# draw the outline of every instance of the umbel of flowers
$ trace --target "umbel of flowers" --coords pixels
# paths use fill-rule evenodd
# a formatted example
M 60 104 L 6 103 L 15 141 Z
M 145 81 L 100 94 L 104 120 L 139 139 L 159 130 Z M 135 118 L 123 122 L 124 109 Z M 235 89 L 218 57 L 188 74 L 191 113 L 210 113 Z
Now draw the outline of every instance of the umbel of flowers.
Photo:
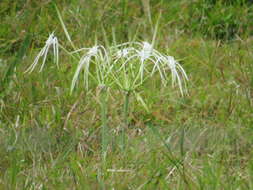
M 136 92 L 140 86 L 144 85 L 144 82 L 150 79 L 156 74 L 158 74 L 162 84 L 166 86 L 170 80 L 173 86 L 177 85 L 182 95 L 183 95 L 186 90 L 186 82 L 188 78 L 182 66 L 171 56 L 162 53 L 157 50 L 148 42 L 127 42 L 109 47 L 105 47 L 101 45 L 95 45 L 90 48 L 81 48 L 69 53 L 68 55 L 75 56 L 79 59 L 72 81 L 70 89 L 73 91 L 81 75 L 83 75 L 83 86 L 85 90 L 91 89 L 90 82 L 93 81 L 101 90 L 100 97 L 102 128 L 102 150 L 103 156 L 105 159 L 108 146 L 109 131 L 107 124 L 107 88 L 116 88 L 122 90 L 125 95 L 125 99 L 123 109 L 124 120 L 121 132 L 122 136 L 121 141 L 121 147 L 124 148 L 125 144 L 125 130 L 128 124 L 129 98 L 131 94 Z M 53 53 L 55 58 L 54 60 L 58 68 L 59 65 L 59 47 L 61 47 L 56 36 L 52 32 L 47 40 L 44 47 L 40 51 L 32 64 L 26 71 L 27 73 L 31 73 L 39 63 L 40 59 L 42 59 L 42 64 L 39 71 L 43 70 L 49 50 L 53 48 Z

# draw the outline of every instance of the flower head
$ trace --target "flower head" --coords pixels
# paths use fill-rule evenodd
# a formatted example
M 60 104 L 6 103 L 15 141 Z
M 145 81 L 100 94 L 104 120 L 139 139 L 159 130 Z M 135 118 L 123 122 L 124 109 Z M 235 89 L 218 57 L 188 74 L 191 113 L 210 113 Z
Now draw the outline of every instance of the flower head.
M 82 70 L 83 70 L 84 78 L 84 84 L 87 90 L 89 87 L 89 80 L 90 76 L 94 79 L 101 85 L 104 85 L 108 77 L 108 73 L 110 72 L 112 68 L 109 63 L 109 57 L 107 52 L 103 45 L 97 45 L 90 48 L 83 48 L 79 50 L 75 51 L 76 52 L 82 50 L 89 50 L 85 53 L 84 53 L 79 62 L 76 71 L 72 80 L 71 88 L 71 92 L 72 92 L 76 84 L 81 71 Z M 94 73 L 93 74 L 90 70 L 90 64 L 93 63 L 95 67 Z
M 143 62 L 147 59 L 152 55 L 152 51 L 153 49 L 152 45 L 147 42 L 143 42 L 142 44 L 142 48 L 141 51 L 138 52 L 140 59 L 141 57 L 141 62 Z
M 36 57 L 33 63 L 25 72 L 26 73 L 31 73 L 35 68 L 38 63 L 40 58 L 43 57 L 43 61 L 39 71 L 40 73 L 43 70 L 47 56 L 49 50 L 52 45 L 53 48 L 54 60 L 56 63 L 56 64 L 58 68 L 59 52 L 59 45 L 57 37 L 53 34 L 55 33 L 51 33 L 48 38 L 46 42 L 45 41 L 45 46 L 44 46 Z
M 168 80 L 169 80 L 167 70 L 171 70 L 172 82 L 173 87 L 177 82 L 181 92 L 183 95 L 183 84 L 188 79 L 186 74 L 184 70 L 180 64 L 171 56 L 165 55 L 161 53 L 157 50 L 153 48 L 153 47 L 150 43 L 143 41 L 145 42 L 129 42 L 118 45 L 112 48 L 124 48 L 115 52 L 117 58 L 114 62 L 115 65 L 120 65 L 115 67 L 118 68 L 117 73 L 122 73 L 122 79 L 120 79 L 120 74 L 114 77 L 117 83 L 120 87 L 126 89 L 130 89 L 128 88 L 134 89 L 153 76 L 154 73 L 158 72 L 160 76 L 161 81 L 163 85 L 166 85 Z
M 127 48 L 123 48 L 125 49 L 119 50 L 116 52 L 116 56 L 119 60 L 121 58 L 127 57 L 129 53 L 129 49 Z
M 185 81 L 188 80 L 187 74 L 186 73 L 183 68 L 174 58 L 175 57 L 169 56 L 164 56 L 164 61 L 167 65 L 168 67 L 171 72 L 172 78 L 172 86 L 174 86 L 177 81 L 181 94 L 183 94 L 183 86 L 181 85 L 185 84 Z

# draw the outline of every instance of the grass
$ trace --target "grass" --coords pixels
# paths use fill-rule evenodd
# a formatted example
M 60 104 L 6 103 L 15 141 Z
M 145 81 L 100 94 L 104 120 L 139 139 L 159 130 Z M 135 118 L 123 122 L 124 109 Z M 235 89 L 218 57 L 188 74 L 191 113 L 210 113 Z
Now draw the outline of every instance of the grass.
M 238 2 L 231 4 L 220 1 L 159 1 L 142 1 L 112 0 L 93 3 L 81 1 L 62 1 L 57 5 L 62 17 L 60 22 L 54 4 L 49 1 L 28 1 L 18 2 L 3 0 L 0 4 L 1 9 L 0 34 L 0 74 L 1 78 L 0 119 L 0 189 L 193 189 L 225 189 L 253 189 L 252 131 L 253 121 L 252 108 L 253 104 L 252 27 L 252 5 Z M 124 99 L 125 94 L 120 90 L 109 90 L 107 94 L 108 101 L 106 117 L 106 123 L 110 134 L 106 162 L 101 159 L 101 125 L 100 107 L 101 97 L 97 88 L 90 88 L 86 91 L 77 87 L 70 96 L 72 78 L 75 73 L 78 62 L 75 58 L 59 52 L 59 71 L 50 52 L 43 72 L 38 74 L 39 67 L 28 76 L 23 73 L 32 63 L 50 32 L 55 31 L 66 49 L 71 49 L 74 43 L 77 49 L 84 46 L 91 48 L 96 40 L 106 46 L 131 40 L 136 41 L 152 41 L 154 26 L 162 11 L 154 47 L 162 52 L 174 56 L 186 70 L 189 78 L 187 96 L 180 96 L 180 90 L 169 86 L 163 87 L 158 73 L 137 90 L 141 98 L 136 98 L 133 94 L 128 97 L 129 104 L 127 109 Z M 128 123 L 125 132 L 127 144 L 123 152 L 117 148 L 120 140 L 122 123 Z M 68 31 L 70 42 L 66 37 L 62 26 L 63 20 Z M 231 31 L 221 26 L 220 22 L 229 27 L 235 26 Z M 124 114 L 129 115 L 128 120 L 124 122 Z M 88 86 L 95 87 L 95 82 L 91 82 Z

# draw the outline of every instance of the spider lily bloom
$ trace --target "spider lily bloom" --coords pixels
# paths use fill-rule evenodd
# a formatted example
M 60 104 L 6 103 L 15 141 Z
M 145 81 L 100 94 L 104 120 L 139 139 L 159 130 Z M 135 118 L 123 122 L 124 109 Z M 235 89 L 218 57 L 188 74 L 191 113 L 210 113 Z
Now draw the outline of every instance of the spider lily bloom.
M 103 46 L 99 45 L 98 46 L 94 46 L 91 48 L 82 48 L 73 52 L 74 53 L 85 50 L 89 51 L 83 55 L 80 60 L 77 67 L 76 71 L 72 80 L 71 88 L 71 92 L 72 92 L 75 86 L 78 79 L 80 73 L 83 68 L 84 71 L 84 84 L 87 90 L 88 90 L 89 86 L 89 76 L 90 76 L 97 81 L 100 85 L 104 84 L 109 73 L 112 69 L 112 65 L 111 67 L 109 63 L 109 58 L 108 54 L 106 50 Z M 95 64 L 95 74 L 90 73 L 90 66 L 91 62 Z M 93 61 L 92 57 L 93 58 L 95 59 Z
M 154 64 L 158 63 L 157 62 L 157 60 L 161 60 L 162 55 L 156 50 L 154 49 L 150 43 L 146 42 L 139 43 L 139 42 L 131 42 L 129 43 L 133 45 L 138 45 L 138 47 L 134 48 L 133 47 L 125 48 L 122 50 L 121 51 L 123 52 L 128 49 L 127 54 L 122 54 L 125 55 L 121 57 L 127 57 L 127 55 L 129 55 L 128 59 L 125 61 L 124 65 L 128 63 L 130 61 L 135 58 L 137 58 L 140 60 L 141 64 L 140 68 L 141 78 L 143 79 L 144 70 L 145 70 L 144 62 L 146 61 L 150 61 Z M 123 44 L 121 45 L 124 45 L 129 44 L 127 43 Z
M 128 54 L 129 56 L 128 61 L 133 58 L 138 57 L 142 60 L 140 61 L 143 62 L 147 59 L 152 55 L 152 49 L 153 51 L 152 45 L 147 42 L 141 42 L 143 43 L 135 42 L 127 42 L 129 43 L 125 43 L 115 46 L 116 47 L 120 47 L 128 45 L 133 45 L 130 47 L 126 47 L 121 50 L 119 50 L 116 52 L 117 56 L 115 57 L 120 58 L 126 58 Z M 136 48 L 133 46 L 138 45 L 138 47 Z
M 141 61 L 140 73 L 141 81 L 143 81 L 144 67 L 144 61 L 150 58 L 151 55 L 152 57 L 152 49 L 153 51 L 152 45 L 147 42 L 143 42 L 143 45 L 142 50 L 138 52 L 138 56 L 140 57 Z M 152 59 L 151 60 L 152 62 Z
M 138 52 L 140 59 L 141 57 L 141 62 L 143 62 L 147 59 L 152 55 L 152 51 L 153 49 L 152 45 L 147 42 L 143 42 L 142 45 L 142 50 Z
M 183 68 L 174 58 L 175 57 L 169 56 L 164 56 L 164 60 L 171 71 L 172 77 L 172 86 L 174 86 L 176 82 L 178 83 L 181 94 L 183 95 L 183 89 L 182 85 L 183 83 L 185 84 L 188 79 L 187 75 Z
M 161 67 L 162 66 L 161 62 L 163 61 L 163 55 L 153 48 L 151 44 L 147 42 L 141 42 L 143 43 L 135 42 L 131 42 L 127 43 L 124 43 L 120 45 L 119 45 L 115 47 L 127 46 L 131 46 L 129 47 L 125 47 L 124 49 L 117 51 L 117 58 L 115 62 L 116 63 L 120 59 L 125 59 L 121 65 L 119 71 L 128 66 L 138 68 L 138 73 L 135 73 L 135 78 L 133 82 L 132 83 L 133 86 L 142 84 L 143 82 L 150 75 L 146 76 L 145 78 L 144 74 L 145 70 L 149 75 L 151 73 L 151 75 L 157 70 L 159 71 L 162 82 L 165 84 L 165 76 L 164 72 Z M 129 62 L 135 62 L 137 61 L 141 62 L 139 63 L 141 64 L 135 64 L 135 66 L 132 65 L 134 64 L 129 64 Z M 150 65 L 152 68 L 152 72 L 148 71 L 148 66 L 150 69 Z M 139 78 L 140 80 L 140 84 L 136 84 L 138 80 Z
M 123 72 L 125 79 L 121 82 L 115 77 L 113 78 L 117 79 L 117 83 L 122 87 L 126 88 L 130 86 L 134 89 L 140 85 L 146 80 L 151 77 L 152 77 L 155 72 L 159 73 L 162 84 L 163 84 L 165 87 L 168 81 L 168 77 L 167 70 L 170 69 L 172 76 L 172 85 L 174 86 L 177 81 L 181 92 L 183 95 L 183 88 L 182 84 L 185 83 L 185 80 L 188 80 L 186 73 L 182 67 L 172 56 L 168 56 L 161 53 L 155 49 L 153 47 L 150 43 L 146 42 L 128 42 L 112 47 L 115 48 L 123 47 L 123 49 L 116 52 L 116 56 L 117 58 L 114 62 L 115 65 L 119 60 L 122 60 L 118 72 Z M 124 81 L 128 82 L 124 85 Z M 129 75 L 132 73 L 132 76 Z M 147 75 L 143 74 L 147 73 Z
M 40 57 L 43 57 L 43 61 L 39 71 L 40 73 L 43 70 L 47 56 L 49 50 L 52 45 L 53 47 L 54 61 L 55 61 L 58 68 L 59 64 L 58 66 L 59 54 L 59 45 L 57 37 L 53 34 L 55 33 L 51 33 L 48 38 L 44 46 L 36 57 L 33 63 L 25 72 L 26 73 L 31 73 L 35 68 L 39 61 Z
M 118 50 L 116 53 L 116 58 L 118 59 L 127 57 L 128 53 L 129 55 L 129 51 L 130 49 L 129 48 L 125 48 L 121 50 Z

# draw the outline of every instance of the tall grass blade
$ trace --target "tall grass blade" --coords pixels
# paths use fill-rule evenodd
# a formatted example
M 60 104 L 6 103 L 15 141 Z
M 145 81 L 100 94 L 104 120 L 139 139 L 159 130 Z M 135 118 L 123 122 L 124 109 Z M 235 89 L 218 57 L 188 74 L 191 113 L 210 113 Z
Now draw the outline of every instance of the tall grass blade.
M 101 87 L 99 97 L 100 95 L 100 99 L 101 115 L 102 129 L 101 133 L 102 143 L 101 147 L 102 149 L 102 158 L 104 162 L 106 159 L 106 155 L 109 142 L 109 132 L 107 124 L 107 96 L 106 87 Z
M 59 10 L 55 4 L 55 8 L 57 12 L 57 14 L 58 16 L 63 29 L 66 36 L 71 45 L 74 50 L 78 50 L 77 49 L 74 44 L 73 41 L 72 41 L 68 31 L 65 25 Z
M 185 130 L 183 126 L 181 130 L 180 145 L 180 149 L 181 157 L 184 158 L 185 154 L 184 146 L 185 136 Z
M 158 16 L 158 17 L 155 27 L 153 34 L 152 42 L 151 46 L 152 45 L 153 48 L 155 44 L 154 44 L 156 40 L 158 30 L 161 17 L 161 11 Z
M 121 143 L 120 145 L 123 152 L 124 152 L 124 151 L 126 147 L 127 142 L 126 141 L 126 131 L 128 127 L 129 123 L 129 101 L 131 92 L 130 91 L 126 91 L 124 95 L 124 99 L 123 112 L 123 118 L 124 122 L 122 127 L 121 130 Z
M 173 154 L 170 147 L 169 146 L 157 129 L 157 128 L 152 125 L 153 124 L 149 124 L 147 125 L 158 138 L 161 141 L 168 151 L 168 154 L 165 154 L 165 155 L 170 162 L 176 167 L 185 184 L 188 186 L 189 186 L 189 183 L 187 178 L 185 169 L 184 164 L 182 158 L 181 160 L 176 158 Z
M 168 154 L 166 154 L 168 159 L 178 168 L 179 168 L 181 164 L 180 160 L 173 158 L 175 157 L 172 152 L 171 149 L 162 136 L 159 132 L 156 127 L 155 127 L 151 124 L 146 125 L 151 129 L 155 136 L 161 141 L 168 151 Z
M 25 38 L 14 60 L 10 65 L 4 77 L 1 82 L 1 86 L 0 89 L 1 90 L 0 95 L 2 95 L 6 89 L 14 73 L 15 67 L 22 62 L 24 56 L 27 51 L 28 48 L 31 42 L 31 34 L 28 33 Z
M 137 101 L 139 101 L 144 108 L 147 112 L 148 113 L 150 113 L 150 109 L 149 109 L 147 104 L 145 102 L 140 94 L 136 92 L 134 92 L 134 93 L 136 97 Z

